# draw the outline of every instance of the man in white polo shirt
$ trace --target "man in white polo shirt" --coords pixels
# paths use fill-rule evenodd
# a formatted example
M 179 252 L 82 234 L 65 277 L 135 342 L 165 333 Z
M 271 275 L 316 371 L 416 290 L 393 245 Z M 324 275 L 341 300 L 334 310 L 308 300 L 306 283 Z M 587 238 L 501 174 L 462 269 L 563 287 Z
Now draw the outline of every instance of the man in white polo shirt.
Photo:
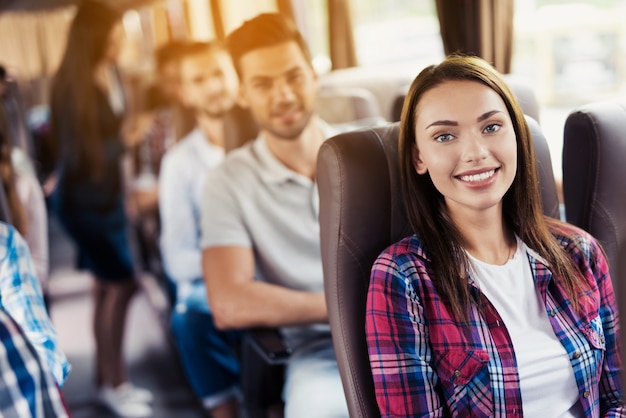
M 315 181 L 317 152 L 324 140 L 336 133 L 316 114 L 315 105 L 318 85 L 305 42 L 293 23 L 279 14 L 262 14 L 244 24 L 228 36 L 227 45 L 240 79 L 240 104 L 249 109 L 261 131 L 255 141 L 229 154 L 221 165 L 208 175 L 203 195 L 202 222 L 203 273 L 216 326 L 221 329 L 243 329 L 253 327 L 279 327 L 293 350 L 287 369 L 284 396 L 286 417 L 334 417 L 349 416 L 333 349 L 324 296 L 318 221 L 318 193 Z

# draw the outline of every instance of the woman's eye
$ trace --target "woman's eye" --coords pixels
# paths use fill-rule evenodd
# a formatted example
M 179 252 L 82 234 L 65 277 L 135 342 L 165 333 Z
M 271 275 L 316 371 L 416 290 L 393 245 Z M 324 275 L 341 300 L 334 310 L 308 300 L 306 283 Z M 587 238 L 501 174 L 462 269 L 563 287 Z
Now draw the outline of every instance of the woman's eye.
M 453 136 L 450 134 L 442 134 L 435 137 L 435 141 L 440 142 L 447 142 L 453 139 Z
M 501 127 L 500 124 L 495 123 L 489 125 L 484 128 L 484 132 L 487 133 L 494 133 L 498 131 Z

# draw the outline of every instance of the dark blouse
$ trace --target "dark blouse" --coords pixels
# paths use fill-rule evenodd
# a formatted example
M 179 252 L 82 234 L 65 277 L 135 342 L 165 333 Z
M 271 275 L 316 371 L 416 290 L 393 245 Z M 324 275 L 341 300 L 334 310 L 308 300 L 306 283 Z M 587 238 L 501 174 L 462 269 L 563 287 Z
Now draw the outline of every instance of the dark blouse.
M 62 210 L 70 212 L 86 209 L 101 212 L 108 212 L 114 210 L 119 204 L 122 196 L 121 159 L 124 149 L 120 134 L 122 117 L 115 114 L 103 92 L 98 89 L 96 97 L 98 101 L 98 120 L 101 137 L 100 151 L 104 157 L 104 162 L 102 174 L 96 178 L 90 175 L 89 163 L 77 153 L 77 141 L 85 140 L 74 133 L 71 107 L 65 107 L 59 117 L 60 121 L 58 138 L 60 154 L 59 169 L 59 182 L 57 189 L 59 200 Z

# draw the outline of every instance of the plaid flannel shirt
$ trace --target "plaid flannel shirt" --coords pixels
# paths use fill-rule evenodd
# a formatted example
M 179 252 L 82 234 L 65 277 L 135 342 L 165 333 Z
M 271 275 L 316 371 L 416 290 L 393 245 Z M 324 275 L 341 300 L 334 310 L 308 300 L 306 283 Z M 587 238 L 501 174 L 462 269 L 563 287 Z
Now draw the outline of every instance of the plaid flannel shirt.
M 415 235 L 392 245 L 379 256 L 372 269 L 366 312 L 366 332 L 369 355 L 377 400 L 382 417 L 523 417 L 522 400 L 514 350 L 508 333 L 498 313 L 485 297 L 483 310 L 471 303 L 468 326 L 461 325 L 442 301 L 433 283 L 432 267 L 424 246 Z M 545 308 L 556 336 L 568 352 L 578 388 L 580 402 L 587 418 L 625 416 L 620 379 L 621 367 L 618 345 L 618 320 L 616 303 L 605 257 L 597 243 L 589 234 L 569 225 L 564 225 L 552 232 L 585 274 L 581 279 L 584 289 L 579 298 L 581 314 L 576 313 L 559 282 L 541 257 L 529 250 L 528 257 L 535 284 L 545 302 Z M 473 300 L 480 300 L 480 293 L 471 277 L 468 283 Z
M 24 334 L 18 324 L 6 313 L 4 309 L 0 308 L 0 416 L 8 418 L 21 418 L 28 417 L 39 418 L 50 417 L 59 418 L 70 417 L 60 389 L 28 339 Z
M 44 303 L 40 284 L 35 275 L 30 253 L 25 241 L 13 227 L 0 221 L 0 306 L 20 327 L 39 355 L 44 365 L 54 377 L 58 385 L 62 386 L 70 371 L 70 366 L 64 353 L 60 350 L 56 331 L 53 327 L 49 317 Z

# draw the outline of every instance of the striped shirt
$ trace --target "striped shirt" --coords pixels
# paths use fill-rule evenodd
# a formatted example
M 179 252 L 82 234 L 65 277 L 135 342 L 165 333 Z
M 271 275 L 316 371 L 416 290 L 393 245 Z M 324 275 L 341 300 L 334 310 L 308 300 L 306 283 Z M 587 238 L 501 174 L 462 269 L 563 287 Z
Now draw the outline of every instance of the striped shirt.
M 471 303 L 468 326 L 458 322 L 435 288 L 431 262 L 423 245 L 415 235 L 392 245 L 379 256 L 372 269 L 366 312 L 366 331 L 369 356 L 377 400 L 382 417 L 523 417 L 520 384 L 514 349 L 508 332 L 499 314 L 486 298 L 482 298 L 483 308 Z M 584 272 L 581 282 L 585 290 L 579 297 L 580 313 L 575 312 L 558 279 L 554 277 L 543 259 L 530 249 L 527 254 L 536 287 L 545 303 L 545 308 L 556 336 L 568 353 L 578 388 L 579 400 L 586 417 L 609 417 L 626 416 L 623 406 L 620 379 L 621 366 L 618 345 L 618 321 L 616 303 L 605 257 L 595 240 L 586 233 L 567 224 L 553 234 Z M 470 276 L 468 284 L 473 300 L 481 300 L 479 288 Z

